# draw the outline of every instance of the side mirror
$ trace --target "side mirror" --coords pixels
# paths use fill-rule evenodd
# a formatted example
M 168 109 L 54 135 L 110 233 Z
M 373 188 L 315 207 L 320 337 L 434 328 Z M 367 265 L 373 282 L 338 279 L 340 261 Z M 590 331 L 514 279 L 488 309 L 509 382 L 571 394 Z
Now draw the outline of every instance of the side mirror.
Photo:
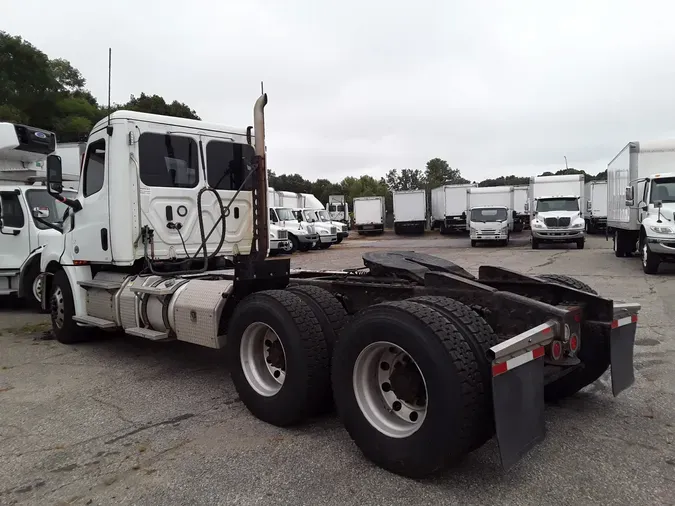
M 47 158 L 47 185 L 49 193 L 58 194 L 62 193 L 63 189 L 62 164 L 61 156 L 51 154 Z
M 529 212 L 529 203 L 527 202 L 524 203 L 524 208 L 525 212 Z
M 590 211 L 592 210 L 592 203 L 589 199 L 589 201 L 587 201 L 587 210 Z
M 655 200 L 654 207 L 658 209 L 662 208 L 663 202 L 660 200 L 656 201 Z
M 35 207 L 32 209 L 32 213 L 34 217 L 44 219 L 49 218 L 50 214 L 49 208 L 47 207 Z
M 634 204 L 634 190 L 632 186 L 628 186 L 625 190 L 625 205 L 628 206 L 633 206 Z

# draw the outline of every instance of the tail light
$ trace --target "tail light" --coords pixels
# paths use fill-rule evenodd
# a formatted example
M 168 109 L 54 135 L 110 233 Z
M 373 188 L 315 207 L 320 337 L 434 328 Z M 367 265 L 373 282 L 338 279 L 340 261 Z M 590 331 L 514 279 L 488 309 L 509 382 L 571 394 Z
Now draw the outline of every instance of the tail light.
M 563 354 L 563 346 L 562 342 L 558 340 L 554 340 L 551 344 L 549 349 L 549 353 L 551 358 L 556 361 L 561 359 Z
M 579 338 L 576 334 L 572 334 L 569 341 L 569 348 L 571 353 L 575 353 L 579 351 L 580 342 Z

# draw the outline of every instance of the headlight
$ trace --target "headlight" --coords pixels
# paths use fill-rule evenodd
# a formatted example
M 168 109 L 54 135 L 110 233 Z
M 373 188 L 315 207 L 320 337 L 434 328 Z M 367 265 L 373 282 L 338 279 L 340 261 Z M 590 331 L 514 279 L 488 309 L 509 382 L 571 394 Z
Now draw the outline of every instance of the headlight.
M 545 228 L 545 225 L 541 222 L 537 221 L 533 221 L 531 224 L 532 228 L 535 228 L 540 229 Z
M 509 228 L 508 224 L 506 225 L 504 225 L 501 230 L 503 232 L 507 232 Z
M 654 232 L 661 234 L 671 234 L 675 233 L 671 227 L 663 226 L 650 226 L 650 229 Z
M 584 226 L 584 222 L 582 221 L 578 221 L 580 222 L 575 222 L 572 226 L 572 228 L 583 228 Z
M 276 233 L 272 231 L 270 231 L 270 238 L 272 239 L 276 239 Z
M 471 227 L 470 229 L 470 233 L 473 234 L 477 233 L 477 230 L 475 228 Z
M 319 234 L 322 235 L 327 235 L 328 233 L 329 232 L 324 229 L 319 229 Z

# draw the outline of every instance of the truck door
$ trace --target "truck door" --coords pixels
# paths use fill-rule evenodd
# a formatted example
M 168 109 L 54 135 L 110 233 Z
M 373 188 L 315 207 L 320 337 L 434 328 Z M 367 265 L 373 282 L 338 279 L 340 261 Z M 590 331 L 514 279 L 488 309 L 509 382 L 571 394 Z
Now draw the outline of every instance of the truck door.
M 69 232 L 71 253 L 73 260 L 97 262 L 107 262 L 112 261 L 110 229 L 110 215 L 108 185 L 109 152 L 108 151 L 105 131 L 103 130 L 91 135 L 84 160 L 82 176 L 78 198 L 82 205 L 82 210 L 74 214 L 74 228 Z
M 0 199 L 2 206 L 2 217 L 4 226 L 0 233 L 0 270 L 11 269 L 19 269 L 30 252 L 30 245 L 29 222 L 30 218 L 27 214 L 28 210 L 22 204 L 23 198 L 18 192 L 12 191 L 2 191 L 0 194 Z

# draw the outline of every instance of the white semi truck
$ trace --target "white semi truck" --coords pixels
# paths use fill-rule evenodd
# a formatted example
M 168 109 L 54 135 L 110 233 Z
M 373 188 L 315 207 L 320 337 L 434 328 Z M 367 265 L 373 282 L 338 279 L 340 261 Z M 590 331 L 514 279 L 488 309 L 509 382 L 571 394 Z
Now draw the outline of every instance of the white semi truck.
M 514 220 L 514 232 L 521 232 L 524 228 L 529 227 L 529 212 L 527 211 L 528 207 L 529 193 L 529 186 L 514 186 L 514 203 L 513 208 L 516 212 Z
M 536 176 L 531 178 L 530 188 L 531 192 L 528 207 L 530 214 L 531 238 L 532 249 L 538 249 L 541 243 L 575 243 L 578 249 L 583 249 L 585 244 L 585 222 L 583 218 L 582 209 L 584 201 L 584 175 L 557 175 L 555 176 Z
M 377 465 L 401 475 L 420 478 L 457 463 L 496 434 L 502 464 L 507 470 L 545 436 L 544 400 L 570 397 L 610 369 L 614 396 L 634 382 L 633 349 L 639 304 L 616 304 L 572 277 L 549 275 L 533 277 L 495 266 L 480 266 L 477 277 L 448 260 L 412 252 L 371 251 L 363 255 L 363 265 L 347 270 L 291 270 L 289 258 L 267 259 L 269 247 L 264 108 L 268 97 L 262 94 L 254 106 L 254 128 L 235 128 L 186 119 L 119 110 L 94 126 L 90 134 L 80 188 L 75 198 L 63 197 L 60 158 L 48 157 L 48 187 L 55 198 L 69 207 L 58 241 L 49 241 L 41 256 L 42 305 L 50 310 L 53 334 L 60 343 L 73 344 L 90 338 L 96 330 L 117 330 L 158 343 L 175 340 L 211 348 L 223 348 L 232 381 L 244 406 L 259 419 L 278 426 L 298 424 L 336 405 L 341 421 L 362 453 Z M 556 451 L 573 452 L 573 443 Z
M 467 230 L 468 192 L 469 188 L 477 187 L 477 184 L 461 184 L 457 185 L 445 185 L 431 190 L 431 228 L 434 229 L 438 228 L 442 234 Z
M 349 206 L 344 195 L 329 195 L 325 208 L 329 212 L 331 221 L 338 221 L 346 224 L 349 229 L 350 225 L 350 219 Z
M 382 196 L 374 196 L 370 197 L 359 197 L 353 199 L 354 225 L 357 230 L 359 235 L 370 234 L 380 234 L 384 232 L 384 228 L 386 216 L 385 205 L 385 198 Z
M 275 255 L 281 252 L 290 254 L 298 250 L 306 251 L 314 247 L 318 241 L 318 237 L 312 227 L 308 227 L 306 223 L 301 223 L 297 222 L 297 218 L 293 215 L 292 208 L 282 206 L 280 192 L 275 191 L 271 186 L 268 190 L 268 197 L 267 201 L 269 208 L 270 252 Z
M 586 234 L 592 234 L 606 228 L 607 218 L 608 195 L 607 190 L 608 186 L 606 181 L 592 181 L 585 184 L 585 204 L 583 208 L 585 222 Z
M 427 221 L 427 205 L 426 190 L 393 191 L 394 232 L 397 234 L 412 233 L 423 234 L 426 227 Z
M 515 215 L 514 208 L 514 188 L 510 186 L 501 186 L 497 187 L 468 188 L 469 202 L 469 212 L 467 218 L 470 234 L 471 246 L 475 247 L 479 242 L 496 242 L 505 246 L 509 243 L 511 230 L 513 232 Z
M 341 243 L 349 234 L 348 226 L 341 221 L 332 219 L 329 212 L 324 207 L 318 199 L 312 194 L 300 193 L 302 200 L 302 208 L 315 211 L 319 221 L 323 226 L 333 228 L 334 226 L 337 236 L 336 243 Z
M 38 281 L 40 270 L 40 254 L 47 241 L 58 236 L 63 214 L 68 207 L 50 197 L 44 184 L 46 174 L 45 167 L 47 156 L 54 153 L 57 147 L 55 134 L 46 130 L 0 121 L 0 206 L 3 218 L 0 222 L 0 295 L 16 295 L 30 305 L 38 306 L 41 288 Z M 80 166 L 69 166 L 69 171 L 64 177 L 70 187 L 77 187 Z M 72 188 L 63 188 L 63 195 L 75 196 Z
M 646 142 L 629 142 L 607 166 L 608 195 L 607 227 L 614 237 L 614 250 L 617 257 L 629 256 L 637 250 L 640 254 L 644 272 L 648 274 L 657 274 L 661 262 L 675 262 L 675 139 Z

